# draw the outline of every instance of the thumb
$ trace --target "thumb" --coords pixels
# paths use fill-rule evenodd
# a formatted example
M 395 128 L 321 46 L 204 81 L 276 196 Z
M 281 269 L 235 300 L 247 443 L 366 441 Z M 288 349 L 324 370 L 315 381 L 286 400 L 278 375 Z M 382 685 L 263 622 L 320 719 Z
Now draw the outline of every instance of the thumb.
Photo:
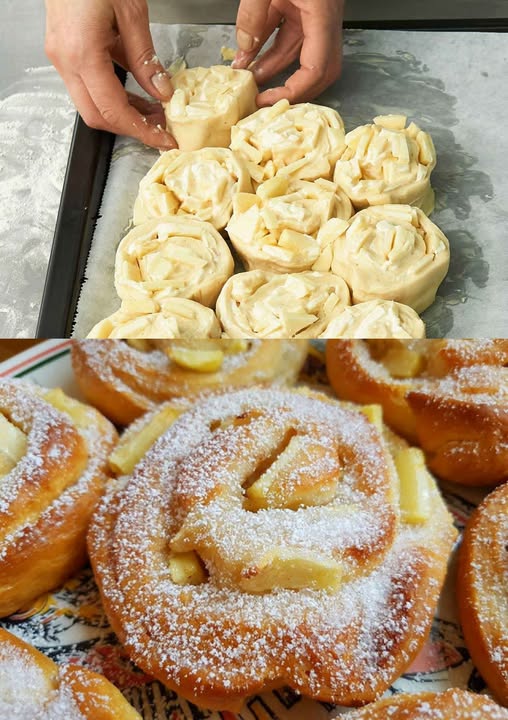
M 166 71 L 156 55 L 150 31 L 148 11 L 145 0 L 137 0 L 129 3 L 122 2 L 116 3 L 115 11 L 118 28 L 129 69 L 143 89 L 153 97 L 161 101 L 168 101 L 174 93 L 170 75 Z

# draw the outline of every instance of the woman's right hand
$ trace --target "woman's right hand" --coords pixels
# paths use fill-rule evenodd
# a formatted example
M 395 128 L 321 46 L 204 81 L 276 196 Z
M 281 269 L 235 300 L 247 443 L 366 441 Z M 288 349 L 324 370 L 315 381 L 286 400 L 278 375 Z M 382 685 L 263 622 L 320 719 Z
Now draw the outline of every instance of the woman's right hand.
M 170 77 L 156 56 L 150 32 L 146 0 L 46 0 L 46 53 L 62 77 L 73 100 L 84 121 L 91 127 L 137 138 L 144 144 L 163 149 L 169 149 L 178 146 L 172 136 L 164 130 L 165 124 L 164 113 L 160 102 L 169 100 L 173 91 Z M 155 103 L 126 92 L 114 71 L 113 61 L 130 71 L 144 90 L 155 98 Z

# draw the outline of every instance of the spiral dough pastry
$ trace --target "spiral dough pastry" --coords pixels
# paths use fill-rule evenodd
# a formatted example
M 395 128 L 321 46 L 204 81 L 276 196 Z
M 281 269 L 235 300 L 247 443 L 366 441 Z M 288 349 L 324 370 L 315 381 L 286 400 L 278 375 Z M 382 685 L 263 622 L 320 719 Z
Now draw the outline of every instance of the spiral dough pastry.
M 213 338 L 220 337 L 221 328 L 213 310 L 194 301 L 183 298 L 169 298 L 163 301 L 157 312 L 142 313 L 142 302 L 135 303 L 124 302 L 120 309 L 107 318 L 96 324 L 87 337 L 92 338 L 174 338 Z M 153 309 L 149 300 L 149 310 Z
M 339 397 L 356 402 L 381 404 L 387 422 L 398 432 L 425 450 L 430 469 L 444 479 L 470 485 L 491 485 L 508 479 L 508 447 L 506 441 L 508 428 L 508 340 L 494 340 L 416 340 L 328 341 L 326 348 L 326 361 L 329 380 Z
M 321 179 L 312 182 L 289 179 L 283 175 L 279 175 L 258 186 L 255 194 L 238 194 L 233 202 L 234 212 L 227 229 L 231 241 L 248 269 L 258 269 L 276 272 L 299 272 L 307 270 L 329 271 L 331 266 L 334 232 L 328 230 L 330 218 L 349 219 L 353 212 L 349 199 L 334 183 Z
M 320 338 L 425 338 L 425 325 L 416 312 L 408 306 L 391 301 L 381 300 L 372 300 L 347 307 L 336 317 L 330 322 L 325 331 L 321 334 Z
M 256 98 L 258 91 L 252 72 L 246 70 L 237 70 L 227 66 L 218 65 L 207 68 L 200 67 L 183 69 L 173 75 L 172 80 L 174 92 L 170 101 L 164 104 L 167 128 L 177 141 L 180 149 L 184 151 L 190 151 L 208 147 L 228 147 L 231 137 L 231 127 L 240 120 L 256 110 Z
M 220 340 L 184 341 L 142 341 L 135 346 L 116 340 L 86 340 L 74 343 L 71 354 L 73 369 L 79 386 L 85 397 L 116 423 L 125 425 L 162 402 L 179 398 L 194 398 L 224 389 L 233 389 L 256 385 L 282 385 L 294 383 L 307 356 L 307 342 L 235 341 Z M 210 356 L 215 363 L 210 366 Z
M 138 195 L 135 201 L 133 223 L 138 225 L 150 219 L 173 215 L 191 215 L 201 220 L 209 222 L 218 230 L 223 230 L 231 216 L 233 196 L 239 192 L 251 192 L 252 188 L 249 172 L 244 162 L 230 150 L 225 148 L 205 148 L 191 152 L 183 152 L 179 150 L 171 150 L 163 153 L 140 183 Z
M 115 264 L 115 287 L 122 300 L 142 302 L 143 312 L 158 311 L 158 307 L 167 299 L 173 297 L 182 297 L 200 302 L 204 305 L 213 306 L 223 284 L 233 273 L 234 263 L 231 253 L 225 241 L 212 225 L 189 217 L 167 217 L 146 222 L 130 231 L 118 245 Z
M 455 531 L 432 479 L 424 469 L 428 509 L 410 528 L 399 506 L 398 483 L 385 434 L 359 411 L 341 407 L 325 397 L 257 388 L 210 398 L 182 415 L 148 452 L 122 490 L 109 496 L 93 520 L 88 544 L 108 618 L 136 664 L 185 697 L 207 708 L 239 709 L 245 697 L 266 687 L 289 686 L 313 698 L 349 704 L 363 703 L 382 693 L 418 652 L 430 625 Z
M 474 663 L 495 695 L 503 705 L 508 705 L 508 593 L 506 560 L 508 541 L 508 483 L 504 483 L 487 497 L 471 516 L 465 530 L 459 557 L 459 570 L 457 574 L 457 595 L 459 602 L 460 618 L 466 642 Z
M 217 301 L 216 312 L 227 337 L 292 338 L 315 338 L 319 336 L 332 319 L 350 302 L 349 289 L 343 279 L 332 273 L 325 273 L 309 271 L 283 275 L 256 270 L 248 272 L 234 275 L 224 286 Z
M 94 409 L 69 398 L 59 390 L 49 390 L 15 380 L 2 380 L 0 388 L 0 617 L 10 614 L 44 593 L 57 587 L 81 567 L 86 561 L 85 537 L 88 523 L 95 504 L 103 492 L 107 479 L 107 458 L 117 438 L 114 427 Z
M 98 720 L 142 720 L 140 715 L 129 705 L 119 690 L 103 676 L 75 664 L 58 665 L 46 656 L 14 635 L 0 628 L 0 717 L 12 720 Z
M 333 171 L 337 160 L 344 148 L 344 126 L 340 115 L 333 109 L 308 103 L 299 104 L 291 106 L 284 98 L 271 107 L 263 108 L 236 124 L 231 131 L 231 149 L 239 153 L 247 162 L 249 170 L 254 181 L 260 183 L 272 177 L 280 171 L 294 179 L 313 180 L 319 178 L 332 179 Z
M 434 205 L 434 195 L 430 185 L 430 175 L 436 164 L 436 152 L 430 135 L 413 123 L 406 128 L 406 116 L 388 115 L 375 118 L 373 124 L 363 125 L 348 133 L 345 138 L 345 147 L 335 167 L 334 179 L 347 193 L 356 209 L 361 209 L 371 205 L 398 204 L 410 204 L 420 207 L 427 215 L 432 212 Z
M 401 694 L 370 704 L 362 709 L 351 712 L 347 717 L 351 720 L 415 720 L 508 720 L 508 710 L 503 709 L 488 697 L 454 688 L 441 693 L 430 693 Z
M 405 205 L 384 205 L 363 210 L 356 214 L 349 223 L 344 222 L 334 245 L 332 271 L 343 277 L 351 288 L 354 303 L 375 299 L 393 300 L 409 306 L 418 312 L 422 312 L 433 303 L 437 289 L 447 273 L 450 259 L 448 240 L 438 227 L 429 220 L 420 209 Z

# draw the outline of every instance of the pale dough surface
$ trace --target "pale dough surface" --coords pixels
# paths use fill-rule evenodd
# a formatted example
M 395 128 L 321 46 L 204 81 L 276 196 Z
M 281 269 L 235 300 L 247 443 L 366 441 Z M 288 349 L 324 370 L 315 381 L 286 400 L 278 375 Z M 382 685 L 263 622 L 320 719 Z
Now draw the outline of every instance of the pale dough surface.
M 353 208 L 347 196 L 333 182 L 322 179 L 314 181 L 290 180 L 282 174 L 258 186 L 255 194 L 238 194 L 233 203 L 233 214 L 227 228 L 230 239 L 248 270 L 259 269 L 275 272 L 297 272 L 312 270 L 326 272 L 331 269 L 333 236 L 325 231 L 328 220 L 339 217 L 349 219 L 353 213 Z
M 337 316 L 332 319 L 325 331 L 321 334 L 319 338 L 356 338 L 360 339 L 375 338 L 398 338 L 405 339 L 425 337 L 425 325 L 416 312 L 408 306 L 392 301 L 378 299 L 364 302 L 347 307 Z
M 392 204 L 409 204 L 418 206 L 428 214 L 434 209 L 434 196 L 430 184 L 430 175 L 436 164 L 436 152 L 430 135 L 422 130 L 413 122 L 406 128 L 407 118 L 401 115 L 388 115 L 375 117 L 373 123 L 357 127 L 345 136 L 345 147 L 335 166 L 334 179 L 347 193 L 356 209 L 361 209 L 371 205 Z
M 167 299 L 161 303 L 160 309 L 156 312 L 142 312 L 142 303 L 132 303 L 124 302 L 119 310 L 107 318 L 96 324 L 87 337 L 92 338 L 119 338 L 126 339 L 145 338 L 149 339 L 166 338 L 174 339 L 211 338 L 219 338 L 222 330 L 213 310 L 192 300 L 176 297 Z
M 181 150 L 189 151 L 207 147 L 227 147 L 230 142 L 232 125 L 256 110 L 256 98 L 258 91 L 253 74 L 247 70 L 236 70 L 228 66 L 216 65 L 208 68 L 200 67 L 183 69 L 173 75 L 172 80 L 175 91 L 170 101 L 165 104 L 166 127 L 176 139 Z
M 121 242 L 117 250 L 115 265 L 115 285 L 120 299 L 139 302 L 140 312 L 157 312 L 162 302 L 171 297 L 182 297 L 197 301 L 208 306 L 213 306 L 224 283 L 233 273 L 234 263 L 231 253 L 224 239 L 212 225 L 186 216 L 169 217 L 148 221 L 130 231 Z
M 163 153 L 140 183 L 138 195 L 135 201 L 133 223 L 137 225 L 150 219 L 171 215 L 189 215 L 211 223 L 216 229 L 223 230 L 231 216 L 233 197 L 237 192 L 252 192 L 250 176 L 244 161 L 228 148 L 204 148 L 199 150 L 189 151 L 171 150 Z
M 351 288 L 354 303 L 375 299 L 393 300 L 410 306 L 418 312 L 422 312 L 433 303 L 437 289 L 447 273 L 450 257 L 448 240 L 439 228 L 418 208 L 407 205 L 372 206 L 359 212 L 349 222 L 337 220 L 337 224 L 342 223 L 342 230 L 335 241 L 332 266 L 333 272 L 343 277 Z
M 319 178 L 332 179 L 335 164 L 345 146 L 345 138 L 344 125 L 341 117 L 334 109 L 309 103 L 296 104 L 291 106 L 287 100 L 281 100 L 271 107 L 263 108 L 236 124 L 231 131 L 231 149 L 240 153 L 247 161 L 249 170 L 254 181 L 260 183 L 281 172 L 295 179 L 313 180 Z
M 333 317 L 341 312 L 350 302 L 349 288 L 341 278 L 331 273 L 307 272 L 281 275 L 258 270 L 234 275 L 225 285 L 217 301 L 216 311 L 226 337 L 293 338 L 316 338 L 322 333 Z

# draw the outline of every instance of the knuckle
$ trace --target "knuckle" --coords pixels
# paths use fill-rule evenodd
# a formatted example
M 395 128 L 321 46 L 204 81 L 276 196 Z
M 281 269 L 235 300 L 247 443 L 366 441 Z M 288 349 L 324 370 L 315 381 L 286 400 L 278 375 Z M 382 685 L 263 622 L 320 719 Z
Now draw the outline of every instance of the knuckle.
M 103 122 L 104 123 L 109 126 L 115 126 L 118 121 L 118 115 L 115 109 L 110 106 L 105 106 L 100 108 L 99 113 L 100 111 L 100 116 Z
M 148 11 L 146 2 L 143 0 L 121 0 L 123 2 L 117 3 L 119 11 L 131 22 L 139 22 L 148 21 Z

